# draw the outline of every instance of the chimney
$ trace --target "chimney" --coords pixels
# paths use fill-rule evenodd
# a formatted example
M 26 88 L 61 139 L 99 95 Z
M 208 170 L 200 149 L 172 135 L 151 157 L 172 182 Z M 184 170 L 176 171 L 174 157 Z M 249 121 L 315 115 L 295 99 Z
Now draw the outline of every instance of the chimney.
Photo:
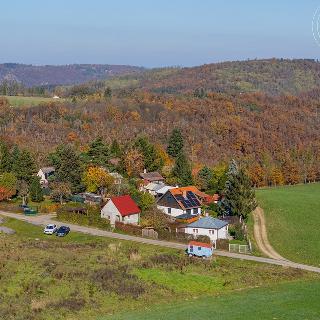
M 183 197 L 186 198 L 187 198 L 187 192 L 185 191 L 183 191 Z
M 144 173 L 147 173 L 147 171 L 148 170 L 144 169 Z

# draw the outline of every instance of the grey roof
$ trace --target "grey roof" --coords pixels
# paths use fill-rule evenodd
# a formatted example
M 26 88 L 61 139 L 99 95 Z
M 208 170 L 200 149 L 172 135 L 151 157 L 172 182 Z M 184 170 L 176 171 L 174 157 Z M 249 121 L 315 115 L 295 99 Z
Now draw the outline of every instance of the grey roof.
M 50 173 L 55 171 L 55 168 L 53 167 L 45 167 L 41 168 L 42 172 L 45 173 Z
M 154 181 L 164 180 L 164 178 L 157 172 L 148 172 L 146 173 L 140 173 L 141 178 L 142 178 L 151 182 Z
M 224 221 L 211 217 L 204 217 L 186 226 L 189 227 L 196 228 L 213 229 L 220 229 L 225 226 L 228 225 L 228 222 Z

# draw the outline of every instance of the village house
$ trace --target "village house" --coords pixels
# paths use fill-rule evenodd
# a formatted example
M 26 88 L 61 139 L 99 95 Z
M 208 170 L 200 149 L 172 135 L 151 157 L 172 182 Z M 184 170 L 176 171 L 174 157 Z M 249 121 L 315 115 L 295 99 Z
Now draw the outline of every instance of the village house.
M 146 185 L 152 182 L 155 183 L 159 183 L 157 184 L 163 183 L 165 179 L 162 177 L 160 173 L 156 172 L 147 172 L 145 169 L 143 173 L 140 173 L 140 177 L 143 179 L 144 183 L 144 185 Z
M 157 205 L 158 209 L 163 211 L 165 213 L 170 216 L 175 217 L 185 214 L 192 215 L 201 215 L 201 203 L 197 196 L 192 192 L 193 187 L 182 187 L 180 188 L 174 188 L 169 190 L 157 201 Z
M 40 177 L 40 184 L 45 187 L 46 185 L 47 187 L 49 180 L 48 182 L 49 177 L 54 175 L 55 173 L 55 168 L 53 167 L 42 167 L 37 174 L 38 177 Z
M 105 204 L 101 210 L 101 218 L 105 218 L 111 221 L 110 222 L 111 226 L 115 226 L 116 221 L 118 221 L 127 224 L 133 224 L 138 225 L 140 220 L 140 215 L 141 211 L 130 195 L 124 195 L 122 196 L 118 196 L 110 198 L 106 204 Z
M 210 217 L 203 217 L 194 222 L 191 223 L 181 228 L 177 228 L 177 232 L 183 232 L 192 235 L 195 239 L 199 236 L 208 236 L 213 243 L 215 244 L 218 239 L 228 239 L 228 222 L 220 220 L 216 218 Z

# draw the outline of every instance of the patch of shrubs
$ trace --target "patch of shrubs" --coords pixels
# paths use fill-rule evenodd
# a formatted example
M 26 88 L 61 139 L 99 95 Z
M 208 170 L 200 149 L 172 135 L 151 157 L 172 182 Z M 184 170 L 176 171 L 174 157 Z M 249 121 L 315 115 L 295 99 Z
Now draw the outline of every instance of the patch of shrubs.
M 120 296 L 125 297 L 130 297 L 136 299 L 140 296 L 146 292 L 145 284 L 137 276 L 129 273 L 128 270 L 128 266 L 121 266 L 116 268 L 107 267 L 103 269 L 95 271 L 92 276 L 92 280 L 99 286 L 104 290 L 110 293 L 114 293 Z
M 83 308 L 85 304 L 85 300 L 82 298 L 74 297 L 70 297 L 68 298 L 67 298 L 51 304 L 49 306 L 57 309 L 64 308 L 71 311 L 79 311 Z
M 100 211 L 99 207 L 91 206 L 80 208 L 77 212 L 77 208 L 67 205 L 63 206 L 57 210 L 57 216 L 58 220 L 65 221 L 81 225 L 97 227 L 106 230 L 111 230 L 109 220 L 101 218 Z

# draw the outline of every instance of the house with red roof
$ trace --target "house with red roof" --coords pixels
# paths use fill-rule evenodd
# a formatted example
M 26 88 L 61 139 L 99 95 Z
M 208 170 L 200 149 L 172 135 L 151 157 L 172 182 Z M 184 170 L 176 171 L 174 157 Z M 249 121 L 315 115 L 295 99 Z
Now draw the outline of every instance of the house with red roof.
M 105 204 L 101 210 L 101 217 L 110 220 L 110 225 L 114 226 L 116 221 L 118 221 L 127 224 L 133 224 L 138 225 L 140 220 L 140 215 L 141 211 L 135 202 L 130 195 L 125 195 L 121 196 L 111 197 L 106 204 Z

